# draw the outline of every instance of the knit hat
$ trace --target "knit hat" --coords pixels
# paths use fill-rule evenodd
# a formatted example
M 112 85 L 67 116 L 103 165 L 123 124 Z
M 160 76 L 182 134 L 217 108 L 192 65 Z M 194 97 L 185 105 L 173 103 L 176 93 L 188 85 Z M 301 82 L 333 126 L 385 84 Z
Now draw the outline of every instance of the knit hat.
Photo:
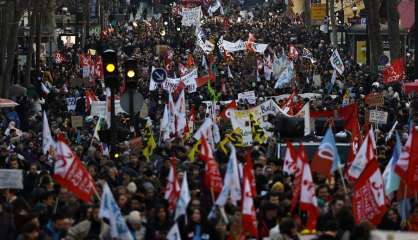
M 141 221 L 142 219 L 139 211 L 131 211 L 127 217 L 127 219 L 126 219 L 128 223 L 133 224 L 141 224 Z
M 135 183 L 134 182 L 130 182 L 127 186 L 127 190 L 132 194 L 136 193 L 137 189 L 137 187 Z
M 276 192 L 280 192 L 284 191 L 284 187 L 283 182 L 282 184 L 279 180 L 278 182 L 274 183 L 271 189 L 271 191 Z

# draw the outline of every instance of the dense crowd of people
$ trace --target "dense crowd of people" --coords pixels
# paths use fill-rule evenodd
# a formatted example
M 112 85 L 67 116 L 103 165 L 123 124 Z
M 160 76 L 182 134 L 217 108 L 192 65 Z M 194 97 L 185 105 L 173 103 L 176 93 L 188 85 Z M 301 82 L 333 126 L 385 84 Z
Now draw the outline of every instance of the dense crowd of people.
M 337 110 L 343 105 L 358 103 L 358 118 L 364 137 L 367 133 L 367 107 L 365 100 L 368 93 L 383 93 L 385 104 L 379 108 L 388 112 L 388 121 L 375 129 L 377 150 L 376 157 L 382 173 L 390 159 L 396 138 L 391 129 L 395 121 L 403 144 L 407 141 L 415 101 L 412 95 L 404 95 L 400 84 L 384 85 L 382 75 L 372 76 L 367 67 L 358 65 L 353 58 L 353 53 L 343 48 L 339 49 L 345 69 L 330 87 L 333 68 L 329 59 L 333 51 L 328 34 L 316 29 L 306 29 L 299 16 L 273 6 L 258 7 L 245 16 L 240 15 L 241 7 L 230 4 L 224 15 L 204 16 L 200 26 L 214 46 L 221 36 L 227 41 L 246 40 L 250 32 L 258 43 L 269 44 L 264 54 L 239 51 L 227 55 L 216 48 L 211 54 L 205 54 L 196 44 L 195 28 L 181 26 L 181 16 L 171 9 L 163 12 L 159 19 L 129 19 L 120 22 L 111 18 L 105 34 L 88 36 L 83 49 L 79 42 L 70 47 L 61 45 L 59 51 L 65 60 L 43 65 L 43 71 L 52 73 L 50 78 L 45 74 L 32 80 L 35 91 L 29 95 L 12 97 L 20 106 L 0 109 L 0 169 L 23 169 L 23 189 L 0 189 L 0 237 L 5 240 L 14 239 L 112 239 L 110 221 L 99 217 L 101 188 L 105 182 L 110 186 L 133 239 L 165 239 L 175 221 L 164 194 L 171 165 L 170 157 L 175 156 L 178 182 L 187 174 L 191 198 L 186 214 L 177 221 L 182 239 L 247 239 L 256 238 L 243 226 L 241 205 L 227 202 L 225 206 L 225 218 L 218 215 L 214 218 L 207 217 L 215 201 L 213 194 L 204 184 L 205 162 L 199 159 L 199 153 L 191 160 L 189 156 L 196 141 L 191 138 L 179 138 L 165 142 L 161 140 L 160 125 L 168 95 L 165 90 L 148 91 L 152 66 L 166 68 L 168 77 L 182 76 L 183 66 L 188 66 L 191 55 L 200 77 L 213 72 L 216 76 L 213 86 L 220 95 L 218 101 L 236 100 L 239 92 L 255 91 L 256 103 L 238 102 L 238 109 L 249 109 L 274 96 L 293 93 L 317 93 L 317 97 L 309 99 L 296 98 L 300 106 L 309 101 L 311 111 Z M 106 100 L 104 85 L 101 80 L 94 79 L 75 85 L 81 77 L 80 56 L 93 48 L 98 56 L 107 48 L 116 49 L 122 73 L 123 62 L 130 57 L 137 60 L 140 77 L 136 87 L 146 100 L 148 110 L 132 118 L 124 113 L 117 115 L 117 127 L 122 136 L 110 154 L 103 150 L 99 141 L 93 137 L 99 116 L 90 116 L 87 104 L 86 90 L 91 91 L 102 101 Z M 238 163 L 245 163 L 247 149 L 251 149 L 256 190 L 254 201 L 257 217 L 258 239 L 300 239 L 307 223 L 307 215 L 298 209 L 290 211 L 296 177 L 283 172 L 284 155 L 276 155 L 276 144 L 284 140 L 274 133 L 266 142 L 245 147 L 236 147 Z M 378 225 L 355 221 L 351 207 L 352 185 L 348 184 L 346 193 L 339 178 L 326 179 L 314 174 L 315 192 L 320 213 L 316 220 L 316 239 L 370 239 L 370 232 L 374 229 L 401 231 L 418 231 L 418 201 L 411 199 L 406 219 L 401 219 L 400 202 L 395 197 L 389 202 L 387 211 Z M 99 193 L 91 203 L 86 204 L 52 178 L 55 160 L 52 153 L 42 153 L 43 111 L 47 114 L 53 137 L 63 134 L 94 180 Z M 300 56 L 293 60 L 295 72 L 291 82 L 285 87 L 275 88 L 276 81 L 257 66 L 289 52 L 289 44 L 298 48 Z M 204 122 L 209 113 L 204 102 L 214 100 L 205 84 L 193 93 L 186 93 L 187 110 L 196 109 L 195 130 Z M 145 128 L 151 122 L 157 146 L 148 160 L 142 151 L 146 143 Z M 214 155 L 222 176 L 226 173 L 229 156 L 216 147 Z M 221 139 L 232 130 L 229 121 L 218 119 Z M 71 116 L 83 116 L 83 127 L 73 128 Z M 77 99 L 74 110 L 69 111 L 66 99 L 72 97 Z M 309 50 L 316 61 L 301 57 L 304 48 Z M 157 46 L 168 46 L 164 53 L 156 52 Z M 128 142 L 138 137 L 142 140 L 134 146 Z M 318 74 L 321 80 L 318 85 L 312 78 Z M 275 102 L 282 107 L 285 103 L 285 99 Z M 267 119 L 274 125 L 274 118 Z M 170 62 L 166 59 L 171 51 Z

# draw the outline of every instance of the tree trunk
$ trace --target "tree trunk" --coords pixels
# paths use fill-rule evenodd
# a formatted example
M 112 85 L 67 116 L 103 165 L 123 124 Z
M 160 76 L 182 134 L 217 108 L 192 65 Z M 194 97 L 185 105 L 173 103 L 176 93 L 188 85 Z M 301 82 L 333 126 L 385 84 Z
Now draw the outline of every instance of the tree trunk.
M 371 74 L 373 79 L 377 77 L 378 71 L 378 63 L 379 59 L 382 54 L 382 45 L 380 29 L 379 16 L 379 9 L 381 4 L 381 0 L 364 0 L 365 7 L 367 12 L 368 39 L 369 43 L 370 53 L 369 60 L 370 58 L 370 68 Z
M 330 35 L 331 33 L 330 38 L 332 46 L 335 48 L 337 47 L 337 35 L 336 22 L 335 9 L 334 4 L 334 0 L 330 0 L 329 2 L 329 6 L 328 8 L 330 12 L 330 16 L 331 30 L 332 28 Z
M 6 97 L 2 95 L 6 80 L 5 73 L 6 60 L 7 52 L 7 46 L 9 35 L 9 30 L 11 26 L 11 22 L 13 21 L 13 17 L 14 11 L 10 11 L 10 9 L 13 9 L 14 4 L 10 1 L 9 0 L 2 8 L 1 30 L 1 32 L 5 34 L 0 34 L 0 96 L 2 97 Z
M 3 68 L 3 87 L 0 95 L 5 98 L 9 98 L 9 92 L 11 84 L 11 77 L 15 62 L 16 52 L 17 33 L 18 33 L 19 22 L 24 13 L 25 5 L 20 4 L 18 5 L 15 1 L 9 11 L 13 12 L 10 24 L 9 32 L 7 32 L 8 36 L 7 47 L 7 53 L 6 64 Z
M 311 11 L 310 13 L 311 7 L 311 0 L 305 0 L 304 5 L 304 9 L 305 25 L 309 31 L 311 28 Z
M 28 51 L 26 59 L 25 77 L 24 86 L 26 86 L 26 87 L 30 84 L 31 80 L 31 74 L 33 55 L 33 45 L 34 41 L 37 15 L 37 8 L 33 6 L 32 7 L 32 12 L 29 19 L 30 23 L 29 40 Z
M 401 55 L 400 29 L 399 28 L 399 14 L 397 10 L 397 5 L 398 7 L 399 0 L 387 0 L 386 8 L 387 12 L 388 30 L 388 36 L 390 48 L 390 57 L 392 60 L 400 57 Z
M 82 40 L 82 48 L 84 48 L 86 43 L 86 40 L 88 36 L 89 32 L 89 28 L 90 10 L 90 4 L 89 0 L 83 0 L 83 15 Z

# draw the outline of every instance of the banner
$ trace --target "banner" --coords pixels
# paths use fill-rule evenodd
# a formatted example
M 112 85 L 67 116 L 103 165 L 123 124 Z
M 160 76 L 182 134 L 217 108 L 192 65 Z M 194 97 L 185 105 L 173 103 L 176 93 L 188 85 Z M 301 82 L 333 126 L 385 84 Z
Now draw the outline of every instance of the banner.
M 201 28 L 200 27 L 196 27 L 196 45 L 197 45 L 206 53 L 204 54 L 208 54 L 214 50 L 215 46 L 215 45 L 206 39 L 205 34 Z
M 342 60 L 339 54 L 337 49 L 335 49 L 332 54 L 330 60 L 331 64 L 335 70 L 337 70 L 340 75 L 342 75 L 344 71 L 344 65 Z
M 246 91 L 248 92 L 238 93 L 238 99 L 239 103 L 240 101 L 244 102 L 246 101 L 250 104 L 256 104 L 256 99 L 255 92 L 253 91 Z
M 222 49 L 222 48 L 228 52 L 233 52 L 245 50 L 247 49 L 246 44 L 248 43 L 241 40 L 238 40 L 234 42 L 230 42 L 225 40 L 224 41 L 222 37 L 218 43 L 219 48 Z M 264 53 L 268 46 L 268 44 L 258 43 L 253 43 L 253 47 L 256 52 L 259 53 Z
M 196 92 L 197 86 L 198 88 L 196 79 L 198 78 L 197 68 L 196 68 L 191 71 L 185 75 L 180 78 L 167 78 L 162 84 L 162 88 L 165 90 L 173 93 L 181 81 L 185 84 L 186 92 L 191 93 Z
M 269 127 L 268 123 L 264 122 L 263 117 L 269 115 L 275 115 L 281 112 L 280 108 L 274 101 L 270 99 L 255 107 L 247 110 L 237 110 L 231 109 L 229 110 L 231 118 L 231 122 L 233 129 L 240 128 L 242 134 L 244 145 L 247 146 L 251 145 L 253 143 L 250 116 L 251 113 L 255 118 L 255 120 L 259 122 L 261 127 L 263 128 L 267 136 L 271 136 L 273 134 L 269 131 Z
M 23 174 L 22 170 L 18 169 L 19 170 L 11 169 L 0 169 L 0 189 L 23 189 Z
M 202 11 L 200 6 L 198 7 L 187 9 L 188 8 L 183 8 L 181 13 L 182 17 L 182 25 L 185 26 L 200 25 L 200 20 L 202 15 Z
M 379 124 L 385 124 L 387 123 L 388 113 L 389 112 L 374 110 L 370 110 L 369 113 L 369 122 Z
M 92 101 L 91 104 L 91 108 L 90 115 L 93 116 L 102 116 L 104 117 L 106 113 L 106 101 Z M 120 104 L 120 100 L 115 100 L 115 114 L 124 113 L 125 113 Z
M 67 111 L 75 111 L 76 107 L 76 103 L 79 98 L 71 97 L 67 98 L 66 99 L 67 107 Z

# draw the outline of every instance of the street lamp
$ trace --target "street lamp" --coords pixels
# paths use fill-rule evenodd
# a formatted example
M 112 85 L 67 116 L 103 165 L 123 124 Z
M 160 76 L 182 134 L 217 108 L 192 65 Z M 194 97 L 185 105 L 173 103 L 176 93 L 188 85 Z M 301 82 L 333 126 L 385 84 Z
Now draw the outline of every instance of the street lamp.
M 354 3 L 352 7 L 353 15 L 354 13 L 354 18 L 356 18 L 357 14 L 358 8 L 355 3 Z

